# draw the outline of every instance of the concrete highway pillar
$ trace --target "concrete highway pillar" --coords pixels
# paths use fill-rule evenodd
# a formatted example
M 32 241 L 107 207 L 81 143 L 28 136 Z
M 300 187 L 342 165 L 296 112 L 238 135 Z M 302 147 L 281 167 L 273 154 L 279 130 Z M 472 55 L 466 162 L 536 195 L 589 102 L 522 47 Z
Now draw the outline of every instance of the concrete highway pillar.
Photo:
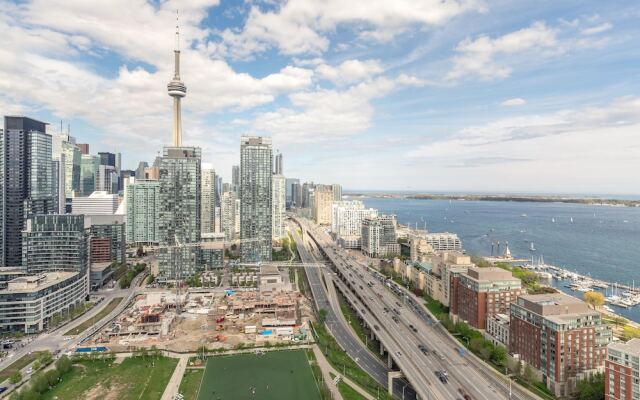
M 400 378 L 403 376 L 401 371 L 389 371 L 388 374 L 388 392 L 390 396 L 393 396 L 393 379 Z
M 385 351 L 385 350 L 384 346 L 382 342 L 380 342 L 380 355 L 384 355 Z
M 388 352 L 387 355 L 387 365 L 389 369 L 392 369 L 393 367 L 393 360 L 391 355 L 392 354 Z

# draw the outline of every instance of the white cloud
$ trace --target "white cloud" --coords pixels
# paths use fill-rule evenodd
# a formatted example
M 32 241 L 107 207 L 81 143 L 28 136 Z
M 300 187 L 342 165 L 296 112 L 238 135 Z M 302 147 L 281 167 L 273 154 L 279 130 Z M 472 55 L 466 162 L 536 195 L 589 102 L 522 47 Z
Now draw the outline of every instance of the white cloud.
M 319 65 L 316 69 L 317 74 L 322 78 L 337 84 L 342 85 L 370 79 L 375 76 L 383 72 L 383 68 L 378 60 L 368 60 L 362 61 L 353 59 L 355 60 L 346 60 L 336 67 L 325 64 Z
M 494 38 L 483 35 L 473 40 L 468 38 L 459 43 L 455 49 L 458 55 L 454 56 L 452 68 L 446 76 L 446 80 L 456 80 L 470 76 L 476 76 L 487 80 L 504 78 L 510 75 L 512 71 L 509 60 L 499 59 L 506 57 L 527 52 L 535 52 L 538 57 L 547 53 L 552 53 L 557 47 L 556 31 L 548 26 L 543 22 L 535 22 L 529 27 Z
M 369 81 L 353 85 L 343 90 L 331 89 L 323 89 L 294 93 L 289 96 L 292 108 L 281 108 L 274 111 L 259 114 L 254 122 L 254 129 L 272 134 L 278 143 L 324 142 L 360 133 L 370 127 L 374 112 L 374 108 L 371 104 L 372 100 L 384 96 L 394 90 L 404 87 L 423 85 L 418 78 L 401 75 L 393 79 L 379 77 Z
M 359 37 L 385 41 L 413 26 L 438 26 L 459 15 L 472 11 L 484 12 L 486 8 L 482 0 L 396 0 L 392 2 L 384 0 L 352 0 L 347 2 L 340 0 L 329 0 L 320 2 L 315 0 L 289 0 L 274 11 L 262 11 L 256 6 L 252 7 L 244 27 L 238 31 L 227 29 L 221 35 L 231 54 L 237 57 L 244 58 L 273 47 L 278 48 L 282 54 L 321 54 L 329 48 L 330 42 L 326 34 L 335 31 L 338 26 L 349 23 L 357 25 L 360 30 L 357 33 Z
M 605 23 L 595 26 L 583 29 L 579 32 L 584 35 L 593 35 L 601 33 L 609 30 L 614 26 L 610 23 L 606 21 Z
M 503 101 L 501 104 L 501 106 L 505 106 L 509 107 L 514 106 L 518 106 L 526 104 L 526 102 L 524 99 L 520 98 L 513 98 Z
M 602 106 L 590 107 L 574 110 L 566 110 L 544 115 L 531 115 L 501 119 L 484 125 L 468 127 L 450 137 L 427 144 L 410 151 L 407 155 L 415 159 L 423 159 L 435 164 L 442 164 L 452 166 L 471 166 L 478 167 L 478 160 L 498 160 L 500 164 L 528 163 L 526 168 L 537 170 L 540 176 L 553 177 L 553 167 L 562 164 L 572 164 L 572 170 L 592 170 L 595 164 L 612 175 L 622 174 L 629 175 L 620 170 L 620 165 L 640 162 L 640 137 L 636 134 L 640 129 L 640 97 L 624 97 Z M 517 175 L 518 173 L 510 165 L 510 174 Z M 495 163 L 482 162 L 486 165 L 494 165 Z

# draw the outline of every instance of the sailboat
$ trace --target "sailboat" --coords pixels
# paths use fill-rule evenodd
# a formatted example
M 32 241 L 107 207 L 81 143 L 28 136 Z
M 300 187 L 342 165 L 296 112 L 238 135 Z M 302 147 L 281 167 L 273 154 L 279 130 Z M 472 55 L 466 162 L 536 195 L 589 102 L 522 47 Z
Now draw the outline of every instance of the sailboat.
M 552 217 L 551 222 L 554 223 L 556 222 L 554 217 Z
M 537 251 L 536 250 L 534 246 L 534 242 L 531 242 L 530 244 L 530 248 L 529 250 L 533 252 L 533 251 Z
M 572 223 L 574 223 L 573 217 L 570 217 L 570 223 L 574 224 Z

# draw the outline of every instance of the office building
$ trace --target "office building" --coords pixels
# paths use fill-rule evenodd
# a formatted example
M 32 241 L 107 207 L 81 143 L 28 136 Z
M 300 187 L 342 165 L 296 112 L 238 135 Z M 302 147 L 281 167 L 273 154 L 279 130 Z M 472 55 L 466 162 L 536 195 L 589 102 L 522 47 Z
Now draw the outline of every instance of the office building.
M 111 194 L 104 191 L 96 191 L 85 197 L 74 197 L 71 199 L 72 209 L 72 214 L 100 214 L 113 215 L 118 208 L 119 202 L 119 198 L 117 194 Z
M 22 262 L 22 231 L 25 225 L 25 219 L 37 214 L 43 214 L 54 212 L 54 198 L 52 162 L 52 137 L 46 133 L 46 124 L 26 117 L 5 116 L 0 149 L 2 157 L 0 161 L 0 187 L 1 205 L 0 223 L 2 227 L 0 237 L 0 266 L 20 266 Z
M 604 377 L 605 389 L 605 400 L 635 400 L 640 399 L 640 338 L 635 338 L 625 342 L 614 342 L 609 344 L 607 350 L 607 357 L 605 363 L 605 373 Z
M 343 248 L 359 249 L 361 247 L 362 221 L 366 218 L 370 218 L 377 217 L 378 211 L 372 208 L 367 209 L 361 201 L 356 200 L 352 201 L 340 201 L 332 203 L 331 233 Z
M 135 171 L 131 170 L 123 170 L 121 169 L 119 173 L 118 186 L 118 193 L 120 193 L 124 190 L 125 184 L 125 182 L 129 180 L 131 178 L 135 178 Z
M 327 185 L 317 185 L 314 192 L 314 199 L 312 209 L 313 218 L 318 225 L 330 225 L 332 216 L 332 206 L 334 198 L 332 187 Z
M 100 158 L 97 156 L 86 154 L 81 155 L 80 189 L 78 195 L 81 196 L 88 196 L 96 190 L 97 184 L 96 186 L 98 172 L 100 164 Z
M 137 168 L 135 172 L 135 177 L 140 180 L 148 179 L 150 179 L 145 176 L 145 169 L 149 167 L 148 163 L 145 161 L 140 161 Z
M 277 175 L 283 175 L 283 156 L 280 152 L 275 155 L 274 162 L 274 174 Z
M 209 165 L 205 165 L 202 170 L 201 211 L 201 221 L 202 233 L 211 233 L 216 232 L 215 225 L 216 191 L 216 177 L 215 170 Z
M 285 180 L 286 192 L 286 208 L 289 209 L 293 206 L 294 202 L 294 184 L 299 184 L 299 179 L 295 178 L 286 178 Z
M 265 261 L 271 261 L 272 251 L 271 245 L 272 237 L 272 162 L 273 164 L 271 138 L 242 136 L 241 142 L 240 156 L 241 160 L 240 171 L 240 237 L 243 241 L 241 245 L 241 259 L 246 262 Z M 250 239 L 254 241 L 244 241 Z
M 52 137 L 52 153 L 54 159 L 59 158 L 64 161 L 65 197 L 71 197 L 80 190 L 81 160 L 82 155 L 79 148 L 76 145 L 75 138 L 67 134 L 62 133 Z M 63 158 L 60 157 L 61 154 Z
M 302 196 L 301 207 L 304 208 L 311 208 L 311 197 L 315 189 L 315 184 L 312 182 L 305 182 L 302 186 Z
M 294 182 L 292 185 L 292 207 L 297 208 L 302 208 L 303 200 L 303 187 L 299 182 Z
M 83 143 L 77 143 L 76 145 L 80 151 L 81 155 L 87 155 L 90 153 L 89 150 L 89 144 Z
M 454 321 L 462 320 L 477 329 L 482 330 L 486 328 L 487 316 L 495 314 L 508 314 L 510 305 L 522 292 L 522 287 L 520 279 L 514 277 L 510 271 L 495 267 L 480 268 L 474 266 L 461 274 L 456 282 L 456 297 L 452 299 L 450 311 L 450 315 Z
M 575 390 L 577 381 L 584 379 L 594 372 L 603 372 L 606 357 L 607 345 L 611 342 L 612 333 L 609 327 L 603 323 L 600 312 L 592 309 L 581 300 L 561 293 L 522 295 L 510 305 L 510 316 L 509 351 L 523 361 L 541 372 L 543 382 L 554 395 L 560 397 L 570 396 Z
M 286 210 L 286 197 L 285 178 L 281 175 L 272 175 L 272 238 L 275 240 L 279 240 L 287 235 L 285 233 L 284 221 Z
M 231 186 L 232 184 L 232 189 L 235 193 L 237 198 L 239 198 L 240 178 L 240 166 L 236 165 L 232 166 L 232 179 Z
M 100 152 L 99 151 L 98 156 L 100 159 L 100 165 L 110 166 L 114 167 L 114 171 L 116 167 L 116 156 L 114 153 L 106 152 Z
M 236 207 L 237 203 L 236 194 L 232 191 L 227 191 L 222 194 L 221 215 L 221 230 L 224 234 L 227 241 L 231 241 L 236 239 L 237 232 L 236 227 L 236 223 L 238 211 Z
M 400 247 L 397 242 L 396 231 L 396 219 L 394 215 L 380 215 L 375 217 L 370 217 L 364 218 L 362 222 L 361 243 L 362 252 L 369 257 L 386 257 L 396 255 L 400 253 Z
M 159 215 L 160 199 L 160 185 L 159 181 L 137 180 L 133 183 L 128 185 L 126 191 L 126 237 L 128 243 L 143 244 L 158 244 L 158 238 Z
M 36 215 L 27 220 L 26 228 L 22 233 L 22 264 L 27 273 L 34 274 L 60 271 L 79 272 L 87 275 L 89 264 L 89 223 L 83 215 L 69 215 L 49 214 L 47 215 Z
M 118 193 L 118 186 L 119 178 L 114 166 L 108 165 L 100 164 L 97 171 L 96 178 L 96 191 L 103 191 L 109 193 Z
M 6 288 L 0 290 L 0 333 L 14 333 L 21 332 L 27 334 L 35 334 L 47 328 L 53 316 L 63 314 L 72 308 L 84 302 L 88 295 L 89 289 L 89 277 L 88 273 L 57 271 L 17 277 L 7 282 Z
M 160 195 L 158 231 L 158 241 L 161 247 L 159 256 L 160 278 L 166 280 L 182 279 L 193 275 L 199 271 L 199 255 L 197 246 L 191 246 L 179 249 L 171 246 L 199 243 L 201 236 L 201 148 L 189 147 L 166 147 L 160 163 L 160 184 L 159 191 Z
M 61 168 L 61 163 L 59 159 L 52 159 L 51 173 L 52 173 L 51 183 L 52 187 L 52 213 L 64 213 L 64 206 L 66 201 L 66 197 L 64 195 L 64 178 L 60 175 L 64 168 Z M 0 133 L 1 136 L 1 130 Z

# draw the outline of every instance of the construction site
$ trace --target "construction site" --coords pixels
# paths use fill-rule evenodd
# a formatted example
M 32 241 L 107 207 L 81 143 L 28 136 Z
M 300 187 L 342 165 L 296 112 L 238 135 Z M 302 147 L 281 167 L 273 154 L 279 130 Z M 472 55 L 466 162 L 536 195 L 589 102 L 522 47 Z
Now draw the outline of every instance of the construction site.
M 240 348 L 244 346 L 262 346 L 270 344 L 305 341 L 310 338 L 309 321 L 313 314 L 309 301 L 290 282 L 287 268 L 269 265 L 256 268 L 257 287 L 219 288 L 183 288 L 179 291 L 164 289 L 156 289 L 136 296 L 131 305 L 113 321 L 91 338 L 86 344 L 105 346 L 114 351 L 126 351 L 134 348 L 154 346 L 159 349 L 169 349 L 180 352 L 195 351 L 204 347 L 210 350 Z

